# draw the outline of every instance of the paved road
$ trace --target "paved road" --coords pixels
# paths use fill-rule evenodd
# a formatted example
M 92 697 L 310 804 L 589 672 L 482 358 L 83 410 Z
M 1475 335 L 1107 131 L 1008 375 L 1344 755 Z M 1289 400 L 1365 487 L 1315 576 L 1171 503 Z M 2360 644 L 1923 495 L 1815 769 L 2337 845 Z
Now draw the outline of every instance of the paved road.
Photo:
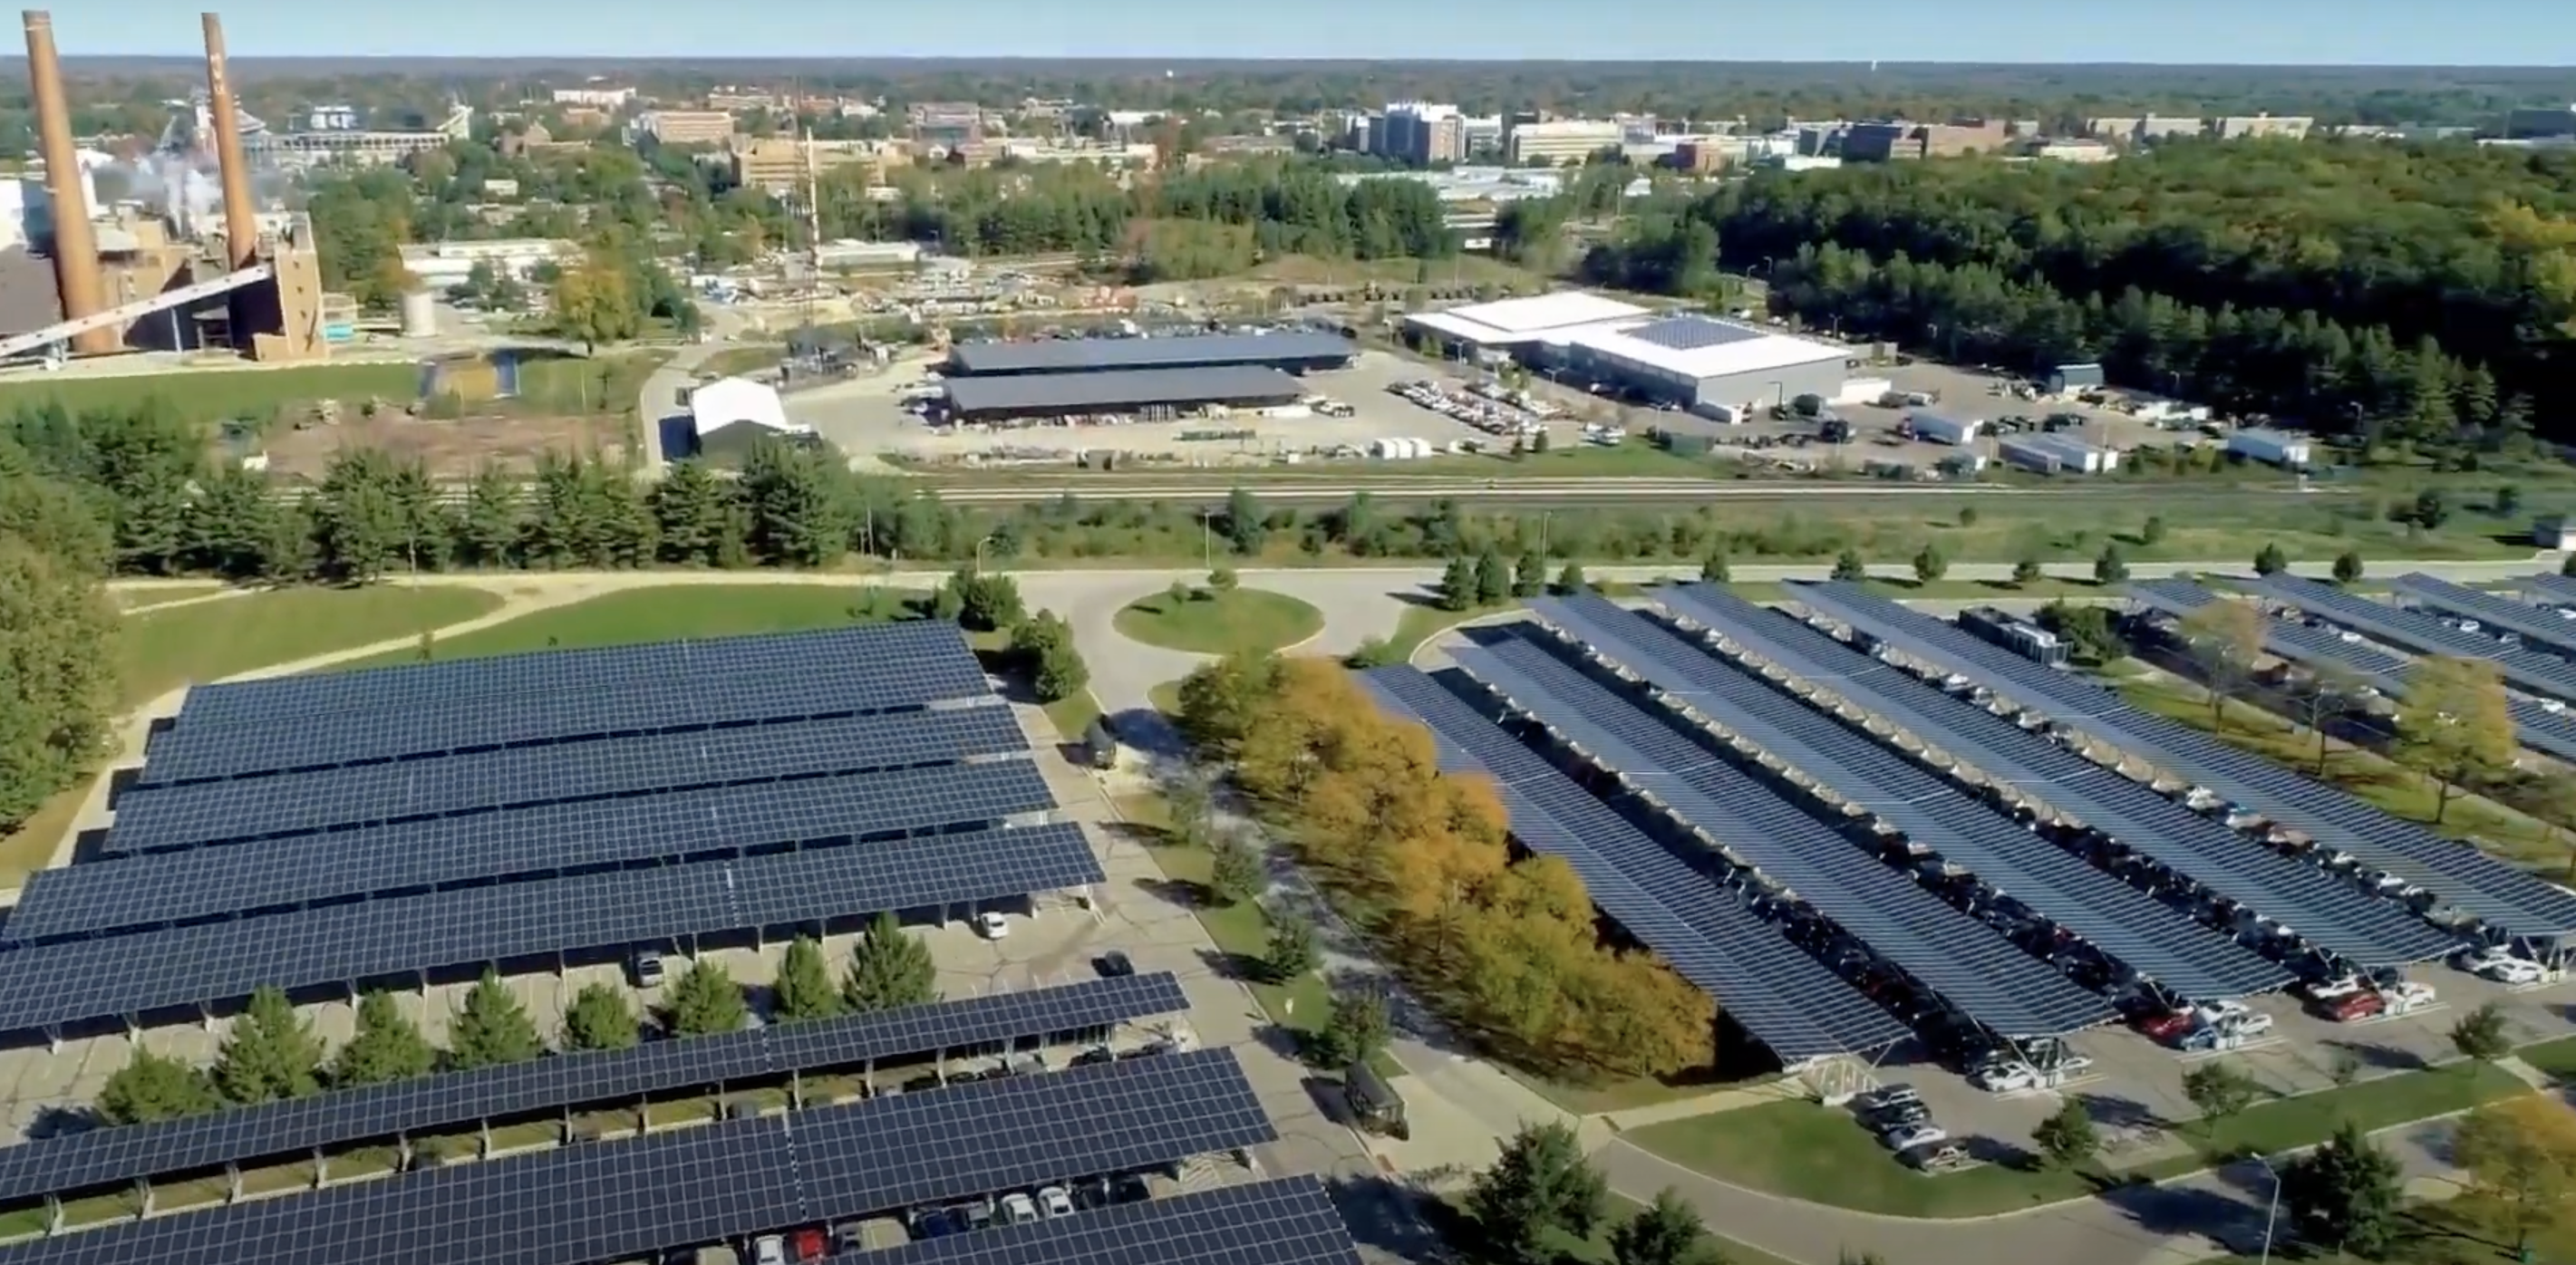
M 649 376 L 641 388 L 636 411 L 642 449 L 640 468 L 647 479 L 659 479 L 665 467 L 661 427 L 664 418 L 686 411 L 676 403 L 680 389 L 692 385 L 696 368 L 725 348 L 728 341 L 749 325 L 746 319 L 736 313 L 712 306 L 703 309 L 711 342 L 684 344 L 669 361 Z

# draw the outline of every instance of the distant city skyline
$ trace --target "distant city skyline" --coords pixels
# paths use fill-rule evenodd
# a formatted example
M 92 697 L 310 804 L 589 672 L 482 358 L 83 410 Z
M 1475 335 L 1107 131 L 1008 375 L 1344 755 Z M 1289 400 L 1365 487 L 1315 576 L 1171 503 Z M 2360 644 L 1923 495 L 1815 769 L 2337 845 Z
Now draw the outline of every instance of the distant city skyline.
M 2264 0 L 2167 0 L 2145 9 L 2109 0 L 1848 0 L 1824 10 L 1776 3 L 1703 7 L 1680 0 L 1481 0 L 1473 5 L 1369 0 L 1303 0 L 1295 5 L 1209 4 L 1175 0 L 979 0 L 957 5 L 880 2 L 812 8 L 817 16 L 801 28 L 778 19 L 785 7 L 685 4 L 672 0 L 446 0 L 433 6 L 348 4 L 339 0 L 231 0 L 218 5 L 235 56 L 690 57 L 1050 57 L 1442 60 L 1741 61 L 2537 66 L 2576 65 L 2576 5 L 2535 0 Z M 186 55 L 198 52 L 198 0 L 116 0 L 53 6 L 59 41 L 66 55 Z

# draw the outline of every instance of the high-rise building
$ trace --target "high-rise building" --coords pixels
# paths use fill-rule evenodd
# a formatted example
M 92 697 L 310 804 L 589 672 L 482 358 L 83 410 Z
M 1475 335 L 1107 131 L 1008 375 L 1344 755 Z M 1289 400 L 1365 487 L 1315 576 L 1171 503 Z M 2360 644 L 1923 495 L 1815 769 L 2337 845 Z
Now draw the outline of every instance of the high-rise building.
M 1454 105 L 1415 102 L 1393 103 L 1371 124 L 1368 152 L 1418 165 L 1461 162 L 1466 154 L 1466 122 Z

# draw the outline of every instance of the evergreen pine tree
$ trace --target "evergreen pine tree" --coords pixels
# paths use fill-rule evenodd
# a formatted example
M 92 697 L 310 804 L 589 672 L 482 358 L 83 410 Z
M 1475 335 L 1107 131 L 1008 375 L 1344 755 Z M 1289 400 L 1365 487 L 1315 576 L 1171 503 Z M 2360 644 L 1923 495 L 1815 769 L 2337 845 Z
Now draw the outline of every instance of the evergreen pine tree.
M 265 986 L 253 994 L 245 1013 L 236 1019 L 220 1050 L 214 1074 L 216 1086 L 233 1102 L 255 1103 L 307 1096 L 318 1091 L 325 1049 L 309 1023 L 300 1018 L 281 989 Z
M 789 945 L 774 982 L 777 1016 L 789 1022 L 832 1017 L 844 1012 L 847 1005 L 833 982 L 819 945 L 810 937 L 798 936 Z
M 424 1075 L 435 1068 L 438 1054 L 413 1023 L 402 1014 L 394 995 L 377 990 L 364 995 L 357 1009 L 355 1034 L 337 1053 L 333 1063 L 333 1083 L 344 1086 L 386 1083 Z
M 462 1071 L 535 1059 L 544 1052 L 543 1040 L 521 1004 L 493 969 L 488 968 L 466 997 L 463 1007 L 449 1025 L 449 1066 Z
M 611 984 L 594 982 L 581 988 L 564 1015 L 563 1048 L 569 1051 L 601 1051 L 631 1048 L 640 1041 L 639 1018 L 634 1007 L 621 989 Z
M 671 1033 L 682 1036 L 711 1035 L 737 1031 L 744 1027 L 748 1011 L 743 991 L 721 964 L 710 958 L 701 958 L 682 972 L 672 989 L 667 1017 Z
M 926 945 L 904 932 L 892 914 L 879 914 L 854 948 L 850 972 L 843 985 L 843 996 L 851 1012 L 866 1013 L 936 1001 L 936 966 Z
M 130 1062 L 109 1077 L 95 1099 L 95 1114 L 107 1125 L 125 1125 L 180 1118 L 215 1111 L 223 1105 L 223 1098 L 205 1072 L 177 1059 L 138 1049 Z

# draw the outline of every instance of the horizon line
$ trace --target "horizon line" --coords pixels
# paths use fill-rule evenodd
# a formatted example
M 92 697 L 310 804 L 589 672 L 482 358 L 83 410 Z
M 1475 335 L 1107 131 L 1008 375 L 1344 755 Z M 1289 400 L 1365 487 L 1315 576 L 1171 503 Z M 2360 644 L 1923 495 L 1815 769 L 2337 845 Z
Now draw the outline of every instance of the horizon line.
M 1376 57 L 1255 57 L 1187 54 L 883 53 L 877 54 L 743 53 L 487 53 L 430 51 L 401 53 L 232 53 L 230 64 L 338 61 L 467 61 L 509 63 L 544 63 L 557 60 L 676 67 L 713 63 L 758 62 L 867 65 L 957 62 L 1222 66 L 1263 65 L 1326 66 L 1461 66 L 1722 67 L 1763 66 L 1834 68 L 2079 69 L 2109 67 L 2128 69 L 2518 71 L 2576 73 L 2576 65 L 2532 63 L 2264 62 L 2113 60 L 2061 61 L 2035 60 L 1773 59 Z M 165 60 L 203 65 L 203 49 L 167 52 L 64 52 L 60 60 L 67 66 L 86 61 Z M 24 66 L 27 57 L 22 52 L 0 55 L 0 66 Z

